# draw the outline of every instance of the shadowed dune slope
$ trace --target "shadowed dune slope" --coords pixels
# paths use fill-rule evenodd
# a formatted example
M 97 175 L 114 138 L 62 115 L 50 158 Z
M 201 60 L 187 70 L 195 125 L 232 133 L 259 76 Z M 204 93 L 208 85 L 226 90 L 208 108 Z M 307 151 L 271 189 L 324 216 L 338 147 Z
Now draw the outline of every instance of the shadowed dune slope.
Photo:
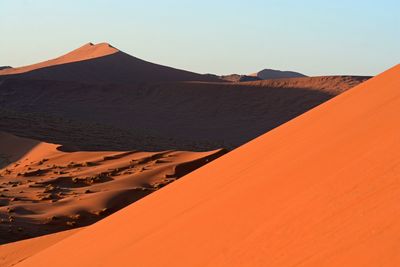
M 28 66 L 16 68 L 9 68 L 0 70 L 0 80 L 11 77 L 15 78 L 38 79 L 65 81 L 104 83 L 116 83 L 116 84 L 129 83 L 163 81 L 219 81 L 214 77 L 208 76 L 164 66 L 148 62 L 129 55 L 115 48 L 107 43 L 94 44 L 89 43 L 63 56 L 54 59 Z
M 398 121 L 400 110 L 400 64 L 391 69 L 278 128 L 264 135 L 197 170 L 184 178 L 101 221 L 67 238 L 17 265 L 22 266 L 52 266 L 56 261 L 58 266 L 285 266 L 399 266 L 400 212 L 400 125 Z
M 156 149 L 209 150 L 222 147 L 234 148 L 272 129 L 335 96 L 368 79 L 368 77 L 340 76 L 286 79 L 237 83 L 169 82 L 123 86 L 111 85 L 99 85 L 71 82 L 11 79 L 0 82 L 0 106 L 4 109 L 12 110 L 20 114 L 38 113 L 39 118 L 50 115 L 83 123 L 95 123 L 133 132 L 135 136 L 142 136 L 142 141 L 151 136 L 151 143 Z M 46 127 L 45 135 L 59 135 L 55 139 L 58 143 L 64 139 L 67 143 L 71 143 L 66 134 L 61 135 L 50 127 Z M 14 119 L 3 126 L 0 121 L 0 129 L 7 130 L 13 123 Z M 131 149 L 147 150 L 147 147 L 140 147 L 140 141 Z M 126 144 L 132 144 L 132 136 L 126 135 L 130 139 L 124 139 Z M 36 128 L 31 129 L 32 134 L 44 123 L 37 123 Z M 24 131 L 22 127 L 13 128 L 17 131 Z M 14 132 L 17 134 L 27 136 L 26 133 Z M 37 134 L 28 137 L 36 138 Z
M 0 131 L 0 169 L 19 159 L 40 143 L 40 142 L 35 140 L 22 138 L 17 137 Z

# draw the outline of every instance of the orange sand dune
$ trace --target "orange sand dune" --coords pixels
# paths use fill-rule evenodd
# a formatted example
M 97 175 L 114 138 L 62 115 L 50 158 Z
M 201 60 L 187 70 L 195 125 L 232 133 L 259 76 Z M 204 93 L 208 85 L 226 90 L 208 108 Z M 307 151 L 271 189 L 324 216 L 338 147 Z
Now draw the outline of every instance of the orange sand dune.
M 4 158 L 12 162 L 0 170 L 0 244 L 60 231 L 90 224 L 135 201 L 153 192 L 223 154 L 222 150 L 203 152 L 169 151 L 153 152 L 127 151 L 89 151 L 63 152 L 58 150 L 59 145 L 41 142 L 0 133 L 0 151 Z
M 104 83 L 116 83 L 118 84 L 144 82 L 167 81 L 219 81 L 218 78 L 207 75 L 203 75 L 147 62 L 120 51 L 107 43 L 94 44 L 89 43 L 60 57 L 32 65 L 16 68 L 10 68 L 0 69 L 0 80 L 11 77 L 65 81 Z
M 16 266 L 115 266 L 327 266 L 400 266 L 400 204 L 400 126 L 399 122 L 400 106 L 400 65 L 397 66 L 222 157 L 161 190 L 40 252 Z

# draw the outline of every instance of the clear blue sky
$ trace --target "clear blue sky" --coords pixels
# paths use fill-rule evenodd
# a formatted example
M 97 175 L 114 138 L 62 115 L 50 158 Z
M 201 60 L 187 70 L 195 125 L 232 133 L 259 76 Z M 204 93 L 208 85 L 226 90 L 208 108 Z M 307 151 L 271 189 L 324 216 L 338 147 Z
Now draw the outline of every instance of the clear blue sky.
M 332 0 L 328 1 L 320 0 L 275 0 L 232 1 L 205 0 L 187 1 L 85 0 L 0 0 L 0 65 L 22 66 L 61 55 L 88 42 L 100 42 L 105 41 L 130 54 L 149 61 L 202 73 L 226 74 L 231 73 L 250 73 L 265 68 L 269 68 L 299 71 L 308 75 L 347 74 L 374 75 L 400 62 L 400 0 Z

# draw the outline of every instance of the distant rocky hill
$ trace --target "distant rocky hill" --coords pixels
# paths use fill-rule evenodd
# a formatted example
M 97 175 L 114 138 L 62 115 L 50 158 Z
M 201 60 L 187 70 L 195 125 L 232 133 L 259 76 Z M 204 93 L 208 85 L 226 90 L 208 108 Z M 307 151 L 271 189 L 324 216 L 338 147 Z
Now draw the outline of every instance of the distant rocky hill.
M 256 77 L 262 80 L 269 79 L 291 78 L 307 77 L 307 76 L 301 73 L 292 71 L 285 71 L 269 69 L 264 69 L 256 73 L 251 74 L 250 76 Z

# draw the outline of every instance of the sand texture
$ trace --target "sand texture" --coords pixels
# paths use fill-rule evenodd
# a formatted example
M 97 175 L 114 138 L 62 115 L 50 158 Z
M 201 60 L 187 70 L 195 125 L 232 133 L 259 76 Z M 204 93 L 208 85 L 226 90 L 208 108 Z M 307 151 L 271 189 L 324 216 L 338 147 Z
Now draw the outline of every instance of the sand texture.
M 0 170 L 0 244 L 87 225 L 99 220 L 121 208 L 155 191 L 223 154 L 224 150 L 218 150 L 207 152 L 163 151 L 157 152 L 123 151 L 89 151 L 64 152 L 58 150 L 59 145 L 51 144 L 13 136 L 0 132 L 0 151 L 5 161 L 12 162 Z

